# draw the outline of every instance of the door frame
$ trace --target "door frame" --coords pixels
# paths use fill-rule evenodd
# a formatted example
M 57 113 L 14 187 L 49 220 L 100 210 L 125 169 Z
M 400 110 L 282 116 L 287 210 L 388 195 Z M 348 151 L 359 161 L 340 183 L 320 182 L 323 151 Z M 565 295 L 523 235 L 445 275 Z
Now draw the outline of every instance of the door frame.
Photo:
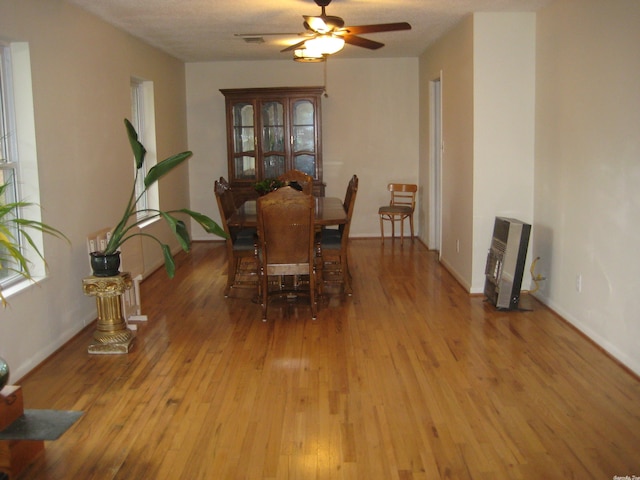
M 442 169 L 444 150 L 442 127 L 442 70 L 438 77 L 429 82 L 429 143 L 430 147 L 429 156 L 429 210 L 428 208 L 429 228 L 428 243 L 430 249 L 438 251 L 440 257 L 442 234 Z

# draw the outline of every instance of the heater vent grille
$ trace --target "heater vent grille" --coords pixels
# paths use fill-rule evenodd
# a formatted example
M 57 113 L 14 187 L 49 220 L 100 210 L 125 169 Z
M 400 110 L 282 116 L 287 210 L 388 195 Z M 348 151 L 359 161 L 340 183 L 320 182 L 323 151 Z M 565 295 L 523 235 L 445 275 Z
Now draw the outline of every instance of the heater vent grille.
M 244 37 L 243 39 L 246 43 L 251 44 L 261 44 L 265 42 L 264 38 L 260 36 L 256 36 L 254 37 Z

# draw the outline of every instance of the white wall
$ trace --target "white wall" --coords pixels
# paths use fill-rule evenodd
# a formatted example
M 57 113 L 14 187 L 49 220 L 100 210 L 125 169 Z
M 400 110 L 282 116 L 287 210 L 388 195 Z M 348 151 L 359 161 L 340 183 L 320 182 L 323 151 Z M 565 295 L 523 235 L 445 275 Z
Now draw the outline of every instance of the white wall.
M 420 86 L 422 94 L 420 105 L 422 119 L 420 130 L 421 146 L 420 175 L 421 185 L 429 185 L 429 99 L 428 94 L 429 82 L 440 77 L 442 89 L 442 130 L 444 149 L 442 156 L 442 224 L 441 261 L 464 287 L 470 290 L 471 284 L 473 247 L 473 131 L 474 125 L 473 106 L 473 17 L 469 16 L 428 49 L 420 58 Z M 428 195 L 422 195 L 421 211 L 428 212 Z M 459 238 L 460 250 L 456 250 L 456 242 Z
M 535 63 L 535 15 L 531 13 L 482 13 L 469 16 L 425 52 L 420 60 L 421 112 L 421 142 L 420 179 L 425 186 L 429 184 L 430 147 L 429 130 L 429 82 L 441 76 L 442 94 L 442 131 L 444 147 L 442 159 L 442 224 L 441 261 L 465 288 L 472 293 L 483 292 L 484 270 L 495 216 L 512 216 L 531 223 L 533 216 L 533 170 Z M 428 195 L 421 199 L 421 212 L 429 212 Z
M 58 0 L 0 1 L 0 34 L 4 40 L 27 42 L 30 50 L 33 86 L 34 110 L 43 221 L 63 231 L 71 240 L 72 246 L 53 238 L 45 237 L 45 254 L 49 267 L 49 278 L 9 298 L 10 307 L 0 312 L 0 353 L 10 364 L 14 383 L 96 317 L 95 300 L 82 293 L 82 278 L 89 274 L 86 234 L 116 223 L 123 211 L 132 185 L 132 158 L 122 119 L 131 115 L 129 77 L 136 76 L 153 81 L 155 85 L 157 144 L 160 159 L 187 148 L 184 65 L 70 5 Z M 162 207 L 188 207 L 188 169 L 186 165 L 159 183 Z M 156 248 L 145 250 L 146 271 L 161 263 L 161 253 Z
M 343 197 L 349 178 L 356 173 L 360 180 L 351 232 L 353 236 L 379 236 L 378 206 L 388 203 L 389 195 L 385 186 L 391 181 L 418 183 L 418 60 L 414 58 L 351 60 L 335 58 L 327 63 L 327 98 L 322 99 L 323 131 L 323 162 L 327 196 Z M 193 208 L 220 219 L 213 192 L 213 183 L 220 175 L 228 179 L 226 149 L 224 98 L 219 89 L 226 88 L 324 85 L 323 64 L 301 64 L 288 60 L 273 62 L 225 62 L 193 63 L 187 65 L 187 89 L 189 148 L 194 151 L 196 157 L 191 164 L 191 203 Z M 194 232 L 194 238 L 209 238 L 199 232 Z
M 640 134 L 640 57 L 637 52 L 640 41 L 640 4 L 636 0 L 586 1 L 557 0 L 536 14 L 535 43 L 531 42 L 534 22 L 529 14 L 477 14 L 458 25 L 420 57 L 421 121 L 420 182 L 427 186 L 429 153 L 428 122 L 428 83 L 442 73 L 444 141 L 442 262 L 470 292 L 480 288 L 493 215 L 510 215 L 533 220 L 529 259 L 539 256 L 536 272 L 547 278 L 535 295 L 634 371 L 640 374 L 640 314 L 639 288 L 640 258 L 635 250 L 640 241 Z M 492 189 L 494 175 L 507 183 L 498 190 Z M 461 238 L 461 253 L 455 253 L 455 238 Z M 576 277 L 582 277 L 582 292 L 577 292 Z M 531 74 L 535 51 L 535 77 Z M 473 246 L 466 245 L 463 239 L 472 239 Z M 528 271 L 524 280 L 525 289 L 529 282 Z M 473 79 L 468 77 L 473 63 Z
M 540 256 L 539 272 L 547 278 L 537 296 L 636 372 L 640 374 L 640 276 L 640 221 L 640 6 L 638 0 L 558 0 L 537 14 L 537 56 L 534 253 Z M 576 290 L 576 278 L 582 275 L 582 292 Z
M 533 217 L 533 207 L 535 110 L 535 13 L 474 13 L 474 109 L 473 184 L 473 261 L 471 285 L 471 293 L 480 293 L 484 292 L 486 258 L 490 245 L 496 216 L 512 217 L 531 224 Z M 526 272 L 523 284 L 528 289 L 529 276 Z

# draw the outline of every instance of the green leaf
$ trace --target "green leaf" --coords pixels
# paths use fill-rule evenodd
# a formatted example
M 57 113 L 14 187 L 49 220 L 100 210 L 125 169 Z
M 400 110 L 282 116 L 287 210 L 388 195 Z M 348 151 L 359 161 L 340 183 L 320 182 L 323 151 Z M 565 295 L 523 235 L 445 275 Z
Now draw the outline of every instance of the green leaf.
M 34 229 L 46 234 L 62 239 L 64 239 L 70 244 L 70 240 L 62 232 L 42 222 L 19 218 L 17 218 L 12 221 L 17 225 L 22 233 L 25 227 Z
M 220 226 L 213 220 L 209 217 L 201 213 L 197 212 L 184 208 L 179 211 L 188 215 L 196 221 L 207 233 L 211 233 L 226 239 L 227 235 L 223 228 Z
M 132 151 L 134 155 L 136 163 L 136 168 L 139 169 L 142 167 L 146 153 L 145 147 L 140 143 L 138 139 L 138 135 L 133 126 L 128 119 L 125 118 L 125 124 L 127 131 L 128 136 Z
M 25 230 L 21 231 L 21 235 L 25 238 L 32 248 L 43 261 L 45 260 L 43 255 L 38 248 L 31 237 Z
M 9 183 L 0 184 L 0 268 L 29 280 L 33 279 L 30 270 L 31 266 L 29 260 L 24 256 L 24 252 L 21 248 L 21 244 L 24 246 L 29 245 L 32 251 L 44 261 L 44 256 L 30 234 L 34 230 L 63 239 L 70 243 L 69 239 L 60 231 L 42 222 L 23 218 L 16 216 L 19 209 L 35 205 L 29 202 L 20 201 L 3 203 L 5 193 Z M 6 301 L 0 293 L 0 302 L 6 307 Z
M 188 252 L 190 249 L 190 239 L 187 228 L 183 221 L 176 218 L 170 215 L 169 213 L 160 211 L 160 214 L 167 222 L 179 243 L 184 252 Z
M 162 243 L 162 248 L 164 259 L 165 265 L 165 269 L 169 278 L 174 278 L 175 272 L 175 263 L 169 247 L 168 245 Z
M 186 151 L 174 155 L 158 163 L 149 170 L 144 180 L 145 187 L 147 188 L 184 161 L 193 155 L 191 151 Z
M 31 278 L 30 272 L 27 261 L 17 245 L 9 241 L 0 240 L 0 245 L 5 249 L 8 254 L 7 258 L 11 258 L 20 265 L 20 270 L 23 277 L 28 279 Z
M 177 237 L 178 237 L 182 247 L 185 252 L 189 252 L 191 243 L 191 241 L 188 230 L 185 224 L 182 220 L 179 220 L 176 226 L 176 230 L 175 232 Z

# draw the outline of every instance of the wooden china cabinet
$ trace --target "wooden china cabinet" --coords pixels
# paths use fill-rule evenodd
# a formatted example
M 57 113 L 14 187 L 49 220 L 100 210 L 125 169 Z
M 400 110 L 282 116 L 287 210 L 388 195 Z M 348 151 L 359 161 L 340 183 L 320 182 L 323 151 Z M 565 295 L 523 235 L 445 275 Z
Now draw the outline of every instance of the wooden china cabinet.
M 234 197 L 238 203 L 257 196 L 254 186 L 255 182 L 277 177 L 290 169 L 298 169 L 314 177 L 314 195 L 324 196 L 324 185 L 322 179 L 321 102 L 321 97 L 324 91 L 324 87 L 281 87 L 277 88 L 220 89 L 226 100 L 227 144 L 229 181 L 234 191 Z

